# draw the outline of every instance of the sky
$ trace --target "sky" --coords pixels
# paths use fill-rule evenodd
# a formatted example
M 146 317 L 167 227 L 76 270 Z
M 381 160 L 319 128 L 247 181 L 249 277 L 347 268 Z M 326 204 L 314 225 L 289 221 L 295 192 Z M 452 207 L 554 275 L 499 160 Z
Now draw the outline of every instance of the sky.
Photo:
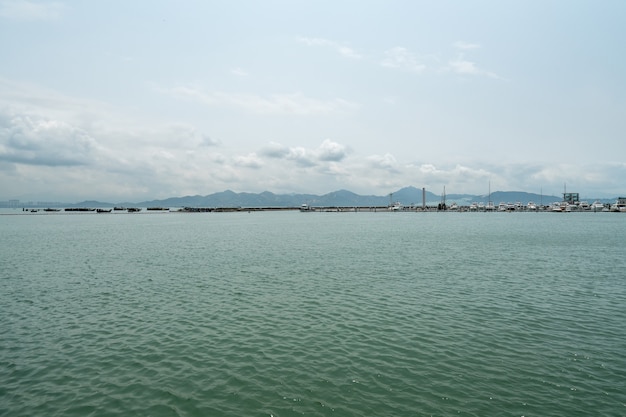
M 343 189 L 364 195 L 385 195 L 407 186 L 448 193 L 486 194 L 492 191 L 518 191 L 559 195 L 565 190 L 600 199 L 626 194 L 626 1 L 620 0 L 483 1 L 359 0 L 97 1 L 0 0 L 0 199 L 75 202 L 89 200 L 116 202 L 211 194 L 220 191 L 324 194 Z

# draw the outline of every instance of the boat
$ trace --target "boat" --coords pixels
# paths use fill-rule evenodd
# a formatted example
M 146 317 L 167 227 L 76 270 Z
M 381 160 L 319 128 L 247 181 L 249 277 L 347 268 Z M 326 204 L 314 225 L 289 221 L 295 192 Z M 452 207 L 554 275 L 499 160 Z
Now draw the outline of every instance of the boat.
M 98 213 L 109 213 L 113 210 L 111 209 L 101 209 L 99 208 L 95 211 Z
M 611 206 L 610 211 L 613 212 L 626 212 L 626 197 L 618 197 L 617 201 L 612 205 Z
M 527 204 L 527 210 L 532 211 L 537 211 L 537 206 L 534 202 L 530 201 Z
M 553 212 L 559 212 L 557 213 L 563 212 L 563 207 L 562 209 L 561 203 L 555 202 L 550 205 L 550 211 Z
M 142 210 L 141 208 L 131 208 L 133 207 L 129 208 L 126 210 L 130 213 L 134 212 L 138 212 Z
M 309 212 L 313 211 L 313 208 L 308 205 L 309 204 L 303 203 L 300 207 L 300 211 L 303 212 Z
M 61 210 L 62 209 L 56 208 L 47 208 L 43 210 L 46 212 L 57 212 Z
M 605 207 L 604 203 L 601 203 L 598 199 L 591 204 L 590 209 L 591 210 L 595 212 L 600 211 L 602 211 Z

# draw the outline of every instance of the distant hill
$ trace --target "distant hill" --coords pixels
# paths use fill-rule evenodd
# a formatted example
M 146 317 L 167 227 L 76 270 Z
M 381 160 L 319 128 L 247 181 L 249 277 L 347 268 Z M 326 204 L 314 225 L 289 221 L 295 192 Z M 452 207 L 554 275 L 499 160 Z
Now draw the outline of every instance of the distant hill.
M 67 205 L 69 207 L 104 207 L 121 206 L 130 207 L 134 206 L 143 207 L 221 207 L 225 208 L 240 207 L 248 207 L 252 208 L 261 207 L 298 207 L 304 203 L 314 207 L 322 207 L 387 206 L 392 203 L 398 202 L 406 206 L 410 205 L 421 206 L 423 202 L 422 190 L 415 187 L 409 186 L 383 196 L 367 195 L 360 195 L 347 190 L 339 190 L 324 195 L 304 194 L 276 194 L 267 191 L 260 193 L 239 193 L 229 190 L 204 196 L 196 195 L 138 202 L 108 203 L 93 201 L 88 201 Z M 526 204 L 530 201 L 544 205 L 557 201 L 561 201 L 562 197 L 545 195 L 515 191 L 496 191 L 490 195 L 450 194 L 446 195 L 446 203 L 455 202 L 460 205 L 468 205 L 474 202 L 493 202 L 496 206 L 501 202 L 521 203 Z M 442 194 L 425 191 L 426 205 L 434 206 L 442 201 Z M 603 202 L 611 202 L 616 200 L 602 199 Z

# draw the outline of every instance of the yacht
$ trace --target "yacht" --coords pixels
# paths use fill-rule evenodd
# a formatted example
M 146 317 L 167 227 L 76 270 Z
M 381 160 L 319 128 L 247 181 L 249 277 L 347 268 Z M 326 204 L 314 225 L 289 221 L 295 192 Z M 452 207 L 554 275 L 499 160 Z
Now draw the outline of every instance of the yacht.
M 612 205 L 611 206 L 610 211 L 615 212 L 626 212 L 626 197 L 619 197 L 616 202 Z
M 595 202 L 591 204 L 590 209 L 591 210 L 595 212 L 598 211 L 602 211 L 605 207 L 604 203 L 602 203 L 598 200 L 595 201 Z

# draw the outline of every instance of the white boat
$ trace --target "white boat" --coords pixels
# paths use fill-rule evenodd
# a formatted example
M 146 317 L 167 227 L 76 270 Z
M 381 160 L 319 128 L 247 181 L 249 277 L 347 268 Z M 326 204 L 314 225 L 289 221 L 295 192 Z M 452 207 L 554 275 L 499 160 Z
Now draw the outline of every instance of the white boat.
M 403 205 L 399 202 L 395 202 L 395 203 L 389 206 L 389 210 L 392 211 L 400 211 L 403 209 Z
M 313 209 L 307 204 L 302 204 L 300 207 L 300 211 L 302 212 L 306 212 L 313 211 Z
M 598 200 L 595 201 L 595 202 L 591 204 L 590 209 L 591 210 L 595 212 L 598 211 L 602 211 L 605 207 L 604 203 L 602 203 Z
M 616 202 L 612 205 L 611 206 L 610 211 L 613 212 L 626 212 L 626 197 L 619 197 Z
M 527 210 L 532 211 L 536 211 L 537 209 L 537 205 L 533 202 L 531 201 L 527 203 Z
M 550 205 L 550 211 L 553 212 L 559 212 L 559 213 L 564 211 L 562 206 L 561 203 L 555 202 Z

